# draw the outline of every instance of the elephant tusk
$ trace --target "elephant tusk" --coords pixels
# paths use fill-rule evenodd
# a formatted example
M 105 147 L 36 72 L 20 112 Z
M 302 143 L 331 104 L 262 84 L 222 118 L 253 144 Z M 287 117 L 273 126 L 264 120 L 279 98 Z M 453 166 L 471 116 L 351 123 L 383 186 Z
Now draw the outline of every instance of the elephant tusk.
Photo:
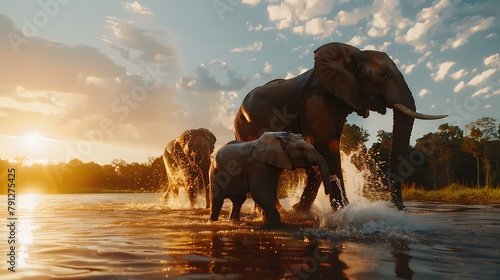
M 393 109 L 396 109 L 402 113 L 403 113 L 408 116 L 416 119 L 429 120 L 441 119 L 446 117 L 449 115 L 429 115 L 416 112 L 399 103 L 396 103 L 392 105 Z

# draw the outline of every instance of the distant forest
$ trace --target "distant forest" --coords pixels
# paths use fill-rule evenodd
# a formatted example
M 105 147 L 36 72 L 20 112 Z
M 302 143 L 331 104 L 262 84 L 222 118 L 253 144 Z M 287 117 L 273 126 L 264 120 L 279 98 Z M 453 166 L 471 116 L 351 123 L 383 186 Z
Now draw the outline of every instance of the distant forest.
M 440 124 L 436 132 L 429 133 L 416 140 L 414 147 L 409 146 L 409 155 L 402 167 L 407 176 L 406 184 L 429 189 L 438 189 L 456 183 L 472 187 L 500 187 L 500 126 L 494 118 L 485 117 L 465 125 L 466 134 L 460 127 L 447 124 Z M 128 163 L 119 159 L 113 160 L 110 164 L 100 165 L 94 162 L 85 163 L 76 158 L 66 163 L 32 164 L 28 166 L 22 162 L 13 163 L 0 159 L 0 174 L 5 186 L 1 188 L 1 193 L 5 195 L 7 187 L 7 170 L 12 167 L 16 167 L 16 192 L 27 193 L 90 193 L 113 192 L 161 192 L 166 189 L 167 183 L 162 157 L 151 157 L 147 163 Z M 380 185 L 381 179 L 386 174 L 391 141 L 391 133 L 380 130 L 377 134 L 378 140 L 370 148 L 366 147 L 369 135 L 364 128 L 352 124 L 345 124 L 340 148 L 351 157 L 351 162 L 359 169 L 370 169 L 366 179 L 369 184 Z

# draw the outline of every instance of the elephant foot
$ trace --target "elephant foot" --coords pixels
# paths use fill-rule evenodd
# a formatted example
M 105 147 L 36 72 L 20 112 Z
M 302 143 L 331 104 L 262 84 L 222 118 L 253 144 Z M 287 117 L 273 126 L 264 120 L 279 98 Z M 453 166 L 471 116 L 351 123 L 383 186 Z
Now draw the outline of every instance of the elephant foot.
M 330 201 L 331 206 L 333 210 L 337 210 L 343 207 L 336 199 L 334 199 Z
M 295 204 L 292 207 L 293 212 L 298 213 L 309 213 L 310 211 L 310 206 L 305 206 L 299 202 Z
M 235 215 L 231 214 L 230 219 L 232 221 L 239 221 L 240 219 L 239 213 L 238 215 Z
M 340 202 L 336 199 L 331 199 L 330 202 L 332 209 L 335 211 L 345 207 L 346 206 L 348 206 L 344 203 Z

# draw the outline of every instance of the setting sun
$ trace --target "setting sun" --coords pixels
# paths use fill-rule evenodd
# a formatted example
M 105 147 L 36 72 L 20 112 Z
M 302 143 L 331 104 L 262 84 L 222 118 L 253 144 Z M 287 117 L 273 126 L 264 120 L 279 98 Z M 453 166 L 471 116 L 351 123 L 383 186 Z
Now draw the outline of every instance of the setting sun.
M 56 143 L 59 141 L 54 139 L 47 137 L 40 132 L 36 130 L 31 130 L 33 131 L 29 131 L 20 137 L 20 141 L 19 144 L 22 149 L 28 154 L 24 156 L 33 157 L 31 156 L 40 155 L 47 151 L 51 147 L 50 143 Z
M 40 132 L 36 131 L 30 131 L 25 134 L 22 138 L 22 144 L 23 148 L 24 148 L 31 151 L 37 151 L 43 148 L 44 143 L 46 139 Z

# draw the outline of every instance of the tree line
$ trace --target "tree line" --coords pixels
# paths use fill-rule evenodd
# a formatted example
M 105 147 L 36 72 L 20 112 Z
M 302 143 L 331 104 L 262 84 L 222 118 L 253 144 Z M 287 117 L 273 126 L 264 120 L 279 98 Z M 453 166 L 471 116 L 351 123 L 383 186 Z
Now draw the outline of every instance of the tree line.
M 475 187 L 500 187 L 500 126 L 494 118 L 485 117 L 465 125 L 465 133 L 460 127 L 442 123 L 436 131 L 424 135 L 416 140 L 416 145 L 408 147 L 409 155 L 403 167 L 407 172 L 407 183 L 428 189 L 438 189 L 454 183 Z M 0 159 L 0 178 L 7 178 L 7 169 L 16 167 L 16 183 L 18 192 L 45 193 L 88 193 L 111 192 L 161 192 L 166 189 L 167 181 L 162 157 L 151 157 L 146 163 L 128 163 L 120 159 L 115 159 L 109 164 L 100 165 L 94 162 L 85 163 L 78 159 L 73 159 L 66 163 L 52 163 L 44 164 L 36 163 L 28 165 L 21 160 L 15 163 Z M 366 145 L 370 136 L 366 130 L 354 124 L 345 124 L 340 147 L 346 155 L 350 156 L 352 163 L 360 170 L 370 170 L 365 173 L 366 181 L 375 189 L 385 186 L 391 142 L 391 133 L 382 130 L 377 132 L 377 140 L 369 149 Z M 6 194 L 6 188 L 2 188 L 1 193 Z
M 409 146 L 409 156 L 405 159 L 402 167 L 408 176 L 406 183 L 427 189 L 438 189 L 454 183 L 472 187 L 500 187 L 500 126 L 495 118 L 485 117 L 465 125 L 465 132 L 459 127 L 446 123 L 439 125 L 437 131 L 428 133 L 417 139 L 415 146 Z M 345 124 L 342 142 L 342 150 L 347 154 L 354 153 L 351 160 L 358 169 L 370 169 L 369 176 L 369 181 L 378 180 L 387 173 L 391 141 L 391 133 L 382 130 L 377 133 L 378 140 L 368 149 L 365 145 L 369 137 L 367 131 L 355 125 Z M 376 185 L 378 182 L 370 182 Z
M 138 163 L 136 162 L 128 163 L 120 159 L 115 159 L 109 164 L 101 165 L 94 162 L 89 162 L 85 163 L 78 159 L 73 159 L 66 163 L 46 163 L 48 164 L 35 163 L 27 165 L 21 161 L 13 164 L 5 160 L 0 160 L 0 178 L 4 178 L 7 183 L 7 169 L 12 168 L 16 168 L 16 188 L 17 192 L 26 193 L 49 193 L 53 194 L 64 193 L 91 193 L 114 192 L 156 192 L 165 190 L 167 180 L 162 157 L 152 157 L 145 163 Z M 2 194 L 6 193 L 6 188 L 2 188 Z

